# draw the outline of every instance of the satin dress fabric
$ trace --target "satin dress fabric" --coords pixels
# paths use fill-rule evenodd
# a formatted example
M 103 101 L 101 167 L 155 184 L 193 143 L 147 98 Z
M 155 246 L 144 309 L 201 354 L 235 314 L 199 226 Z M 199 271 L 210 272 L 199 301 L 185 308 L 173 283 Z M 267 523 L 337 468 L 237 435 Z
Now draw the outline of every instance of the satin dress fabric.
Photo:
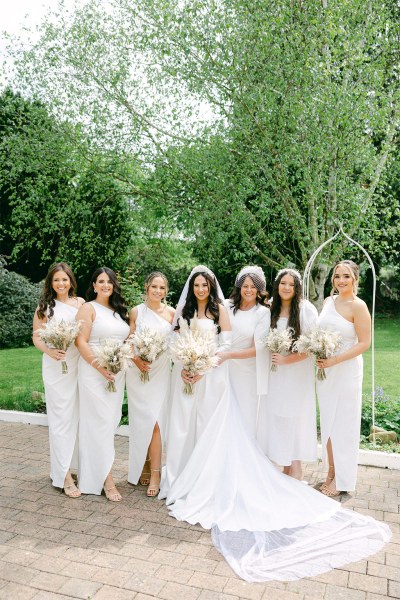
M 143 383 L 140 378 L 141 371 L 134 365 L 126 374 L 126 383 L 129 412 L 129 458 L 128 481 L 133 484 L 137 484 L 144 464 L 155 424 L 159 425 L 162 443 L 165 441 L 165 436 L 168 402 L 170 391 L 171 369 L 171 361 L 168 349 L 160 355 L 151 365 L 149 373 L 149 381 Z M 169 339 L 171 335 L 171 324 L 142 303 L 138 308 L 138 314 L 135 327 L 138 332 L 144 328 L 160 331 Z
M 44 385 L 49 432 L 50 462 L 50 475 L 52 483 L 55 487 L 63 488 L 65 478 L 69 470 L 78 466 L 74 460 L 74 449 L 77 441 L 79 412 L 78 377 L 78 369 L 79 351 L 73 343 L 66 351 L 66 358 L 68 373 L 62 374 L 61 361 L 55 360 L 46 354 L 43 354 L 42 363 L 42 373 Z M 56 300 L 52 319 L 68 321 L 75 321 L 78 308 Z
M 81 357 L 79 360 L 78 371 L 80 402 L 79 445 L 79 488 L 82 493 L 100 495 L 102 491 L 104 482 L 112 467 L 115 455 L 114 442 L 114 435 L 121 418 L 125 384 L 125 373 L 121 372 L 115 375 L 116 392 L 111 392 L 106 390 L 107 381 L 104 376 Z M 118 314 L 96 302 L 92 300 L 91 304 L 96 314 L 89 339 L 89 345 L 96 348 L 102 341 L 110 338 L 123 341 L 129 335 L 130 327 Z
M 213 543 L 237 574 L 247 581 L 290 580 L 316 575 L 376 553 L 391 536 L 387 525 L 353 511 L 342 509 L 339 503 L 294 479 L 281 473 L 270 461 L 248 431 L 237 402 L 230 389 L 228 371 L 226 362 L 205 375 L 195 386 L 195 396 L 185 396 L 179 369 L 173 382 L 171 411 L 167 437 L 167 459 L 159 498 L 165 498 L 171 515 L 178 520 L 211 528 Z M 200 319 L 199 326 L 210 327 L 210 321 Z M 225 334 L 221 340 L 225 349 L 228 342 Z
M 326 379 L 321 381 L 317 380 L 317 391 L 320 413 L 321 443 L 324 450 L 324 463 L 327 468 L 326 443 L 331 438 L 335 467 L 336 489 L 343 491 L 350 491 L 355 489 L 356 485 L 361 419 L 362 397 L 363 357 L 360 355 L 332 367 L 325 369 Z M 358 342 L 354 325 L 338 313 L 335 307 L 335 297 L 329 297 L 325 303 L 319 318 L 319 325 L 323 328 L 339 332 L 342 337 L 342 345 L 337 354 L 345 352 Z
M 261 400 L 259 417 L 257 439 L 267 456 L 279 465 L 288 466 L 295 460 L 312 462 L 317 460 L 317 431 L 314 362 L 312 358 L 308 358 L 303 361 L 287 365 L 278 365 L 277 370 L 270 373 L 268 394 Z M 317 326 L 318 314 L 316 309 L 308 300 L 302 300 L 300 306 L 300 329 L 302 334 L 306 333 Z M 277 323 L 277 330 L 287 329 L 288 319 L 280 317 Z M 271 363 L 267 366 L 270 370 Z

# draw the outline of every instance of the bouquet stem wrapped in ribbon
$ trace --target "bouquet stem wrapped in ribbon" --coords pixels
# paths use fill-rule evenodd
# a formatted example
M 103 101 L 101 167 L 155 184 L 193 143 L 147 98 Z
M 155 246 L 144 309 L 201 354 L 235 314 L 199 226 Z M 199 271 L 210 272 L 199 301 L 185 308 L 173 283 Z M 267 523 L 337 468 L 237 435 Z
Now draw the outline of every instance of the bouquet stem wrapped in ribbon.
M 105 368 L 115 374 L 126 371 L 132 364 L 131 360 L 133 356 L 131 347 L 129 343 L 120 340 L 109 338 L 102 341 L 99 346 L 93 348 L 99 366 Z M 107 381 L 106 390 L 112 392 L 116 392 L 115 381 Z
M 270 329 L 269 333 L 265 337 L 262 342 L 272 353 L 276 353 L 284 355 L 288 354 L 290 352 L 293 342 L 293 330 L 291 327 L 280 330 L 276 328 Z M 271 370 L 273 372 L 277 371 L 277 365 L 272 363 Z
M 335 331 L 321 328 L 316 328 L 307 333 L 300 335 L 293 348 L 298 352 L 302 354 L 314 355 L 318 359 L 325 359 L 331 357 L 338 351 L 342 344 L 342 339 L 340 333 Z M 317 379 L 320 381 L 326 379 L 325 369 L 321 368 L 318 368 L 317 373 Z
M 142 360 L 151 363 L 157 359 L 161 354 L 167 350 L 168 346 L 168 341 L 166 335 L 157 330 L 146 327 L 144 327 L 139 331 L 137 331 L 127 339 L 134 345 L 136 353 Z M 140 378 L 142 382 L 149 382 L 149 375 L 148 371 L 140 372 Z
M 50 348 L 54 348 L 65 352 L 74 341 L 78 334 L 80 329 L 81 321 L 69 321 L 52 319 L 44 325 L 44 327 L 38 330 L 38 334 L 41 340 Z M 66 360 L 61 361 L 62 374 L 68 374 L 68 366 Z
M 184 370 L 193 375 L 199 374 L 203 374 L 218 365 L 218 358 L 215 354 L 217 349 L 215 338 L 215 330 L 204 330 L 198 326 L 197 318 L 193 318 L 190 326 L 181 318 L 182 323 L 180 327 L 180 332 L 176 339 L 171 345 L 171 352 L 174 360 L 182 363 Z M 185 382 L 183 392 L 188 395 L 193 395 L 193 383 Z

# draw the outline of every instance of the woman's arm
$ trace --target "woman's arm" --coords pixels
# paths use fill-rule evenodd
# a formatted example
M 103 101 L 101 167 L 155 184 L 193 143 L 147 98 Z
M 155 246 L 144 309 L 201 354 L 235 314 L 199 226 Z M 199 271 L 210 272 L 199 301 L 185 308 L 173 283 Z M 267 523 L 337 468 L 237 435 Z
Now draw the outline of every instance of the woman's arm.
M 339 364 L 344 361 L 352 359 L 365 352 L 370 347 L 371 341 L 371 317 L 365 302 L 359 299 L 354 304 L 353 311 L 354 325 L 358 341 L 356 344 L 346 351 L 338 355 L 333 356 L 327 359 L 320 359 L 316 361 L 317 366 L 321 368 L 327 368 Z
M 103 367 L 100 367 L 96 356 L 88 341 L 89 340 L 93 322 L 95 318 L 95 311 L 90 303 L 86 303 L 79 308 L 76 319 L 81 322 L 80 330 L 75 342 L 82 358 L 95 369 L 99 371 L 108 381 L 114 381 L 115 375 Z
M 47 321 L 47 317 L 39 318 L 38 313 L 38 306 L 34 313 L 33 326 L 33 332 L 32 339 L 33 343 L 38 350 L 46 354 L 55 360 L 65 360 L 65 356 L 66 352 L 62 350 L 58 350 L 54 348 L 49 348 L 44 341 L 40 338 L 39 334 L 39 330 L 43 328 Z

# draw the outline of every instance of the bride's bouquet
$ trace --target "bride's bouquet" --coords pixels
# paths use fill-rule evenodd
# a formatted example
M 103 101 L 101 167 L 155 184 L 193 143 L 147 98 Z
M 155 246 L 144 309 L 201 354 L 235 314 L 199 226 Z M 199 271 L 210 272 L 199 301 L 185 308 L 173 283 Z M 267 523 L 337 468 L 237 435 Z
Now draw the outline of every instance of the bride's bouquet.
M 128 339 L 134 346 L 137 355 L 144 361 L 151 363 L 157 359 L 161 354 L 167 350 L 168 346 L 167 336 L 158 330 L 144 327 L 139 331 L 137 331 L 131 335 Z M 147 371 L 143 372 L 141 370 L 140 375 L 141 382 L 145 382 L 149 381 L 149 374 Z
M 270 329 L 269 333 L 263 338 L 262 342 L 272 353 L 276 353 L 284 355 L 288 353 L 291 349 L 293 342 L 293 330 L 291 327 L 280 330 L 276 328 Z M 271 371 L 277 371 L 278 365 L 272 363 Z
M 100 345 L 93 348 L 99 366 L 105 368 L 115 374 L 126 371 L 132 364 L 131 360 L 133 356 L 130 344 L 124 341 L 110 338 L 101 341 Z M 116 392 L 115 381 L 107 381 L 106 390 L 112 392 Z
M 300 335 L 293 348 L 298 352 L 302 354 L 314 355 L 318 359 L 325 359 L 333 356 L 342 345 L 342 339 L 340 333 L 335 331 L 318 327 L 305 334 Z M 318 368 L 317 373 L 317 379 L 321 381 L 327 378 L 323 368 Z
M 69 321 L 52 319 L 44 325 L 44 327 L 38 330 L 38 334 L 41 340 L 50 348 L 54 348 L 65 352 L 74 341 L 79 332 L 81 323 L 80 321 Z M 61 362 L 62 374 L 68 374 L 68 369 L 67 362 L 63 359 Z
M 180 332 L 176 339 L 171 345 L 170 349 L 174 360 L 179 361 L 183 364 L 183 368 L 192 375 L 203 374 L 219 364 L 219 358 L 215 355 L 217 348 L 215 339 L 216 335 L 215 329 L 209 330 L 201 329 L 198 325 L 197 320 L 195 317 L 191 322 L 190 328 L 185 320 L 181 318 Z M 193 395 L 193 384 L 185 382 L 183 390 L 186 395 Z

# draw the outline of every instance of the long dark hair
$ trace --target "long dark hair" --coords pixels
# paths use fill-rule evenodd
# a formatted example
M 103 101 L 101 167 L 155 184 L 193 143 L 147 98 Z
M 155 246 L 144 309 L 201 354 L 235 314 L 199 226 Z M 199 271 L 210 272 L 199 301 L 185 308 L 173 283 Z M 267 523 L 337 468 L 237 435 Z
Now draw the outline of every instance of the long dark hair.
M 50 321 L 54 314 L 55 300 L 57 295 L 52 285 L 54 275 L 61 270 L 69 277 L 71 286 L 68 292 L 68 297 L 75 297 L 76 295 L 77 283 L 73 271 L 67 263 L 63 262 L 58 262 L 51 266 L 46 276 L 41 294 L 39 299 L 37 312 L 38 318 L 43 319 L 46 315 Z
M 96 299 L 96 295 L 94 291 L 94 284 L 101 273 L 106 273 L 110 279 L 113 285 L 113 292 L 109 299 L 109 303 L 115 313 L 118 313 L 121 318 L 127 323 L 129 324 L 128 310 L 125 304 L 125 301 L 121 294 L 120 286 L 116 275 L 114 271 L 107 267 L 100 267 L 92 275 L 86 294 L 86 300 L 91 301 Z
M 273 297 L 271 304 L 271 329 L 277 327 L 277 323 L 281 312 L 281 299 L 279 293 L 279 285 L 282 279 L 286 275 L 292 275 L 294 282 L 294 288 L 295 294 L 291 301 L 288 323 L 287 326 L 293 329 L 293 342 L 297 340 L 301 333 L 300 320 L 300 304 L 302 296 L 302 287 L 301 280 L 292 273 L 290 269 L 285 269 L 278 275 L 274 282 L 272 295 Z
M 221 329 L 219 325 L 219 304 L 221 304 L 221 300 L 218 296 L 215 278 L 206 271 L 202 271 L 194 273 L 189 282 L 188 292 L 185 304 L 182 310 L 182 316 L 190 325 L 190 319 L 192 319 L 197 311 L 197 300 L 194 294 L 194 283 L 197 277 L 201 276 L 205 278 L 208 284 L 209 290 L 209 294 L 205 311 L 207 317 L 207 313 L 211 314 L 215 325 L 217 325 L 218 333 L 220 333 Z M 179 321 L 176 328 L 179 329 Z
M 240 308 L 241 303 L 242 299 L 241 294 L 241 287 L 237 287 L 235 286 L 232 291 L 229 298 L 231 306 L 229 308 L 232 310 L 234 315 Z M 257 289 L 256 304 L 266 305 L 266 301 L 268 300 L 269 296 L 268 291 L 261 291 Z M 250 272 L 245 276 L 250 278 L 256 286 L 256 284 Z

